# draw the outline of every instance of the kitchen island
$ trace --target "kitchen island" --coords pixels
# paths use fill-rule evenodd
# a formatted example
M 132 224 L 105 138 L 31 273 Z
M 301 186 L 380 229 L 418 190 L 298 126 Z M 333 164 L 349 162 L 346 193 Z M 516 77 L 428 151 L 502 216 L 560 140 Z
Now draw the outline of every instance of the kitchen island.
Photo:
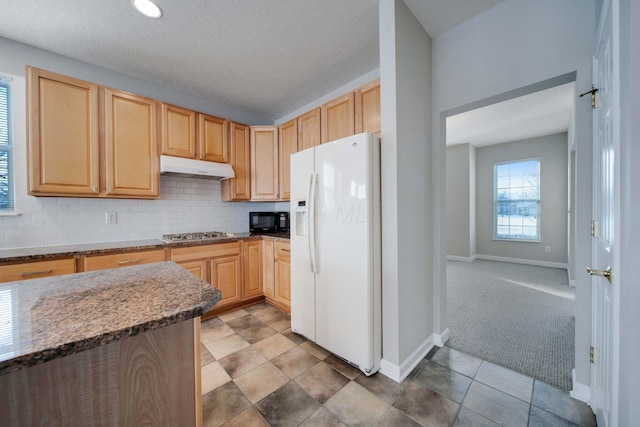
M 144 265 L 0 284 L 0 414 L 4 425 L 201 425 L 200 403 L 199 316 L 208 311 L 221 297 L 220 292 L 171 261 Z

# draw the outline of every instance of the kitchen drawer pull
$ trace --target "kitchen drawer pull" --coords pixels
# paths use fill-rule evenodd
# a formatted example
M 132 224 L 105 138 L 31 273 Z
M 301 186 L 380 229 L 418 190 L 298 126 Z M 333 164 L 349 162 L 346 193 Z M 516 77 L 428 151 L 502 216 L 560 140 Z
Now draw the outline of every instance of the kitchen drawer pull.
M 46 269 L 48 270 L 44 270 L 29 272 L 25 272 L 21 273 L 21 277 L 27 277 L 35 275 L 48 274 L 52 273 L 52 270 L 50 269 Z
M 135 264 L 140 262 L 140 259 L 135 259 L 131 260 L 119 261 L 118 264 L 120 265 Z
M 290 249 L 281 248 L 283 249 L 280 249 L 284 252 L 290 252 Z

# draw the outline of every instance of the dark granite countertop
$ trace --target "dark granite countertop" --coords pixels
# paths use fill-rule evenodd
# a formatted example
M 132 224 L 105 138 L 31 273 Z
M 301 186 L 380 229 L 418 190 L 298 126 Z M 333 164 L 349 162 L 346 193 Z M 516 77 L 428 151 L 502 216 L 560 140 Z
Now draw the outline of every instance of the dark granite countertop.
M 4 354 L 0 355 L 0 375 L 92 348 L 202 315 L 213 307 L 221 299 L 221 292 L 173 262 L 162 262 L 150 264 L 15 282 L 0 283 L 0 297 L 9 304 L 8 310 L 11 315 L 10 335 L 2 337 L 10 343 Z
M 9 263 L 26 262 L 42 260 L 82 256 L 103 255 L 121 252 L 140 251 L 167 248 L 203 245 L 232 242 L 240 240 L 268 239 L 289 241 L 289 233 L 267 233 L 263 234 L 235 233 L 230 237 L 223 237 L 209 240 L 195 241 L 185 241 L 166 243 L 159 239 L 138 240 L 130 241 L 95 243 L 36 247 L 4 249 L 0 249 L 0 265 Z

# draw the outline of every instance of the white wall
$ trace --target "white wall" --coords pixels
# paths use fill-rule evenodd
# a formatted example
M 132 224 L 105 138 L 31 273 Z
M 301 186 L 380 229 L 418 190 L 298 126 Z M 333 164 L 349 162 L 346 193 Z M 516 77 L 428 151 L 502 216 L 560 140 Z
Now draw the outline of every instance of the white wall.
M 638 255 L 640 251 L 640 219 L 638 215 L 640 211 L 640 146 L 638 142 L 640 136 L 640 83 L 640 5 L 636 0 L 620 0 L 621 10 L 620 14 L 621 32 L 620 52 L 622 73 L 621 84 L 621 212 L 620 277 L 620 363 L 619 412 L 619 426 L 630 426 L 636 424 L 640 418 L 640 408 L 637 398 L 640 394 L 640 367 L 637 356 L 640 352 L 640 334 L 637 327 L 640 322 L 640 280 L 637 273 Z
M 429 274 L 431 266 L 431 181 L 429 167 L 431 160 L 431 127 L 429 119 L 431 112 L 431 39 L 401 0 L 381 0 L 380 5 L 380 58 L 382 137 L 382 230 L 383 248 L 382 259 L 383 282 L 383 355 L 382 372 L 399 381 L 424 357 L 433 341 L 432 309 L 433 305 L 432 286 Z
M 447 239 L 447 255 L 458 258 L 470 259 L 475 253 L 475 247 L 472 251 L 472 238 L 475 242 L 475 203 L 472 205 L 472 196 L 475 201 L 475 185 L 472 186 L 472 167 L 475 173 L 475 163 L 471 157 L 472 151 L 475 152 L 475 147 L 469 144 L 460 144 L 446 148 L 446 193 Z M 475 182 L 475 175 L 473 181 Z
M 27 196 L 25 94 L 25 64 L 32 65 L 102 84 L 178 104 L 186 107 L 248 123 L 263 120 L 137 79 L 96 67 L 8 40 L 0 38 L 0 51 L 2 55 L 0 73 L 13 75 L 12 90 L 12 109 L 16 206 L 21 216 L 0 216 L 0 248 L 7 248 L 155 238 L 167 233 L 217 230 L 231 232 L 248 232 L 248 212 L 252 210 L 289 210 L 285 204 L 263 203 L 236 203 L 220 202 L 220 182 L 190 178 L 162 177 L 160 187 L 162 198 L 158 200 L 84 199 L 79 198 L 35 197 Z M 106 211 L 118 212 L 118 224 L 105 225 Z
M 567 155 L 567 133 L 546 136 L 477 148 L 476 176 L 477 218 L 477 251 L 479 255 L 504 258 L 539 261 L 556 264 L 559 268 L 567 265 L 567 188 L 568 184 Z M 540 234 L 541 240 L 536 242 L 493 240 L 494 224 L 494 164 L 498 162 L 513 161 L 538 157 L 540 161 Z M 545 246 L 550 246 L 551 252 L 545 253 Z
M 433 42 L 433 132 L 434 150 L 433 163 L 436 216 L 434 226 L 434 254 L 437 267 L 434 271 L 435 294 L 439 299 L 435 306 L 446 308 L 446 237 L 442 231 L 446 229 L 445 204 L 445 153 L 443 116 L 450 110 L 474 104 L 526 86 L 569 73 L 576 72 L 576 86 L 578 93 L 589 90 L 591 83 L 591 59 L 594 45 L 595 23 L 594 1 L 585 0 L 536 0 L 508 0 L 438 37 Z M 576 271 L 584 271 L 590 261 L 591 171 L 591 109 L 589 103 L 576 101 L 576 161 L 577 165 L 576 250 Z M 576 378 L 578 384 L 589 385 L 589 367 L 590 306 L 589 281 L 586 275 L 576 275 Z M 446 309 L 436 313 L 435 328 L 441 332 L 446 328 Z

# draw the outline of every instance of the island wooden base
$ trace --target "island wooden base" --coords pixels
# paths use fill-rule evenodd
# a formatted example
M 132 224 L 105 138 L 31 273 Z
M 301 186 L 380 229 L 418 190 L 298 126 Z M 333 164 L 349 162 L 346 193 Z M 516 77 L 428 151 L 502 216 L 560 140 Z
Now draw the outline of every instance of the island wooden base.
M 200 363 L 200 317 L 192 319 L 151 331 L 0 376 L 0 412 L 2 425 L 56 425 L 73 426 L 106 425 L 138 426 L 147 425 L 202 426 Z

